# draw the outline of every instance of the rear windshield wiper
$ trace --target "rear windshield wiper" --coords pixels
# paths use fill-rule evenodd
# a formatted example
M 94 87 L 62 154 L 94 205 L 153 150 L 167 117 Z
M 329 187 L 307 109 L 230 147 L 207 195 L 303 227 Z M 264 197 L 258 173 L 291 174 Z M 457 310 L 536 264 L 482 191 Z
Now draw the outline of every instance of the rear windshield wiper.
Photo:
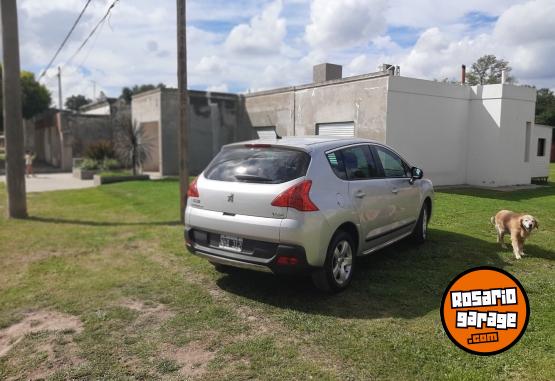
M 242 181 L 267 182 L 272 182 L 273 180 L 269 178 L 261 176 L 255 175 L 243 174 L 241 175 L 234 175 L 234 177 L 238 180 Z

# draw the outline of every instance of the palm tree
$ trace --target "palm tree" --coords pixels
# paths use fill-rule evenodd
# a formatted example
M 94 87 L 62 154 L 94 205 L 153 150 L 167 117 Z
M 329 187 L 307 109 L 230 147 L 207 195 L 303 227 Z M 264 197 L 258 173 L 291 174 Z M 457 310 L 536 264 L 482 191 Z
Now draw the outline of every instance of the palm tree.
M 148 138 L 142 125 L 138 125 L 137 123 L 132 121 L 131 116 L 129 112 L 121 112 L 114 118 L 115 136 L 115 147 L 119 157 L 123 164 L 132 168 L 133 175 L 136 175 L 144 163 L 151 158 L 151 153 L 153 145 L 152 139 Z

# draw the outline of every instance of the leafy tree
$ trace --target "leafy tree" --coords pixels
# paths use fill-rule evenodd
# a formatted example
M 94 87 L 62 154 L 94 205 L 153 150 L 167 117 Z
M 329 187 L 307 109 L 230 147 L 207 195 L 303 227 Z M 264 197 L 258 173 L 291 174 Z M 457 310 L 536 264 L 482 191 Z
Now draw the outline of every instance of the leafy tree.
M 50 107 L 51 101 L 51 94 L 45 86 L 37 82 L 33 73 L 26 71 L 21 71 L 21 78 L 22 104 L 22 114 L 24 118 L 29 119 L 38 114 L 45 111 Z M 0 64 L 0 130 L 3 130 L 3 109 L 2 105 L 3 100 L 2 87 L 2 67 Z
M 509 62 L 502 59 L 497 59 L 496 55 L 484 55 L 478 59 L 475 63 L 472 64 L 471 69 L 467 74 L 467 80 L 470 85 L 475 85 L 496 84 L 501 83 L 502 70 L 505 70 L 507 75 L 507 83 L 515 83 L 515 78 L 509 75 L 512 69 L 509 65 Z
M 36 80 L 34 74 L 26 71 L 22 71 L 21 75 L 22 105 L 23 117 L 28 119 L 47 110 L 50 106 L 51 102 L 51 95 L 47 88 Z
M 66 99 L 65 104 L 66 108 L 75 111 L 79 111 L 79 108 L 84 105 L 88 104 L 92 102 L 92 100 L 87 98 L 83 95 L 79 94 L 80 95 L 73 95 L 67 98 Z
M 139 85 L 135 85 L 131 88 L 125 86 L 122 90 L 122 94 L 120 95 L 120 99 L 124 99 L 127 104 L 131 104 L 132 96 L 139 93 L 146 91 L 151 90 L 158 88 L 165 88 L 166 86 L 165 84 L 161 83 L 157 84 L 159 85 L 147 84 Z
M 550 90 L 546 88 L 542 88 L 537 91 L 537 95 L 535 115 L 535 122 L 539 124 L 544 124 L 548 125 L 555 126 L 555 97 L 554 93 Z

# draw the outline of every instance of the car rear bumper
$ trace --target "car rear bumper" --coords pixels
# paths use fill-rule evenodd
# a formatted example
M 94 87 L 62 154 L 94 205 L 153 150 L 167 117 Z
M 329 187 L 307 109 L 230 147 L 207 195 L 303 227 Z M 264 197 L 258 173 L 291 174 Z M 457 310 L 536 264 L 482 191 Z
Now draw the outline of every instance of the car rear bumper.
M 254 250 L 267 252 L 261 256 L 267 259 L 273 256 L 269 251 L 275 252 L 275 248 L 269 247 L 281 245 L 287 247 L 302 247 L 304 260 L 312 267 L 320 267 L 324 264 L 327 248 L 332 231 L 323 214 L 319 211 L 304 213 L 289 209 L 287 218 L 274 218 L 240 215 L 228 215 L 224 213 L 195 207 L 188 205 L 185 212 L 186 222 L 186 229 L 196 229 L 215 234 L 222 234 L 239 237 L 253 242 L 250 248 L 251 254 Z M 213 248 L 219 246 L 212 241 L 212 245 L 205 245 Z M 249 262 L 249 257 L 238 258 Z
M 194 229 L 188 228 L 185 231 L 185 238 L 187 249 L 193 254 L 206 259 L 210 262 L 234 267 L 263 272 L 279 274 L 297 274 L 311 272 L 314 268 L 308 264 L 304 248 L 300 246 L 279 244 L 265 243 L 273 248 L 271 253 L 266 250 L 263 257 L 233 252 L 215 247 L 208 241 L 202 242 L 195 242 Z

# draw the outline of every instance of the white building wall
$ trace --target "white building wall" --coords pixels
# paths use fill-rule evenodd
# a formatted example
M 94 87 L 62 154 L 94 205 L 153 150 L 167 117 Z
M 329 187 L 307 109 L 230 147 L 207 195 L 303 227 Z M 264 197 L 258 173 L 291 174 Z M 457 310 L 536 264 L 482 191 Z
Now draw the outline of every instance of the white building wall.
M 532 162 L 535 152 L 535 144 L 530 144 L 530 162 L 525 162 L 526 124 L 534 121 L 535 89 L 508 85 L 464 86 L 410 78 L 392 76 L 389 81 L 388 92 L 386 132 L 386 142 L 401 153 L 407 159 L 424 170 L 425 175 L 437 185 L 447 185 L 466 184 L 491 187 L 530 183 Z
M 531 170 L 531 177 L 547 177 L 549 174 L 550 157 L 551 153 L 553 128 L 554 127 L 536 124 L 533 127 L 532 139 L 530 152 Z M 541 138 L 545 139 L 545 156 L 537 156 L 538 140 Z
M 467 173 L 467 184 L 494 187 L 499 186 L 521 184 L 529 184 L 531 179 L 530 162 L 525 160 L 527 123 L 533 125 L 535 106 L 536 89 L 499 84 L 472 87 L 471 118 L 468 152 Z
M 390 77 L 387 106 L 386 143 L 394 148 L 413 164 L 422 168 L 426 177 L 430 178 L 435 185 L 466 184 L 466 171 L 467 139 L 469 119 L 469 104 L 470 88 L 463 86 L 410 78 L 395 76 Z
M 497 186 L 497 177 L 500 161 L 497 148 L 501 135 L 500 127 L 501 121 L 501 96 L 502 94 L 500 85 L 489 85 L 487 86 L 479 86 L 471 88 L 471 97 L 469 110 L 468 139 L 466 150 L 467 150 L 467 177 L 465 183 L 482 186 Z

